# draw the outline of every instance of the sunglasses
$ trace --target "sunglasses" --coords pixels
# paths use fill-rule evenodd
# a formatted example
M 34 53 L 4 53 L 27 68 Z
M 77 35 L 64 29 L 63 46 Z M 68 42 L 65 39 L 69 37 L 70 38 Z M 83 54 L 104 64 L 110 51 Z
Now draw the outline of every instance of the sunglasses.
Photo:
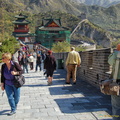
M 5 57 L 4 57 L 1 59 L 5 59 Z

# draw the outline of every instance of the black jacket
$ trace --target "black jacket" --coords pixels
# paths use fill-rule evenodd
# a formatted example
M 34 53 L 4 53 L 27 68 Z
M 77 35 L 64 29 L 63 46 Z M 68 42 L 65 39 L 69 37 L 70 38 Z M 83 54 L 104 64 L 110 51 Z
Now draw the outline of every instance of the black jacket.
M 23 65 L 27 65 L 29 61 L 28 62 L 28 57 L 23 58 L 22 56 L 21 63 Z
M 41 56 L 37 56 L 36 60 L 36 64 L 41 64 L 42 58 Z
M 47 55 L 45 60 L 44 63 L 44 68 L 47 69 L 51 69 L 55 70 L 56 68 L 56 61 L 54 56 L 52 55 Z

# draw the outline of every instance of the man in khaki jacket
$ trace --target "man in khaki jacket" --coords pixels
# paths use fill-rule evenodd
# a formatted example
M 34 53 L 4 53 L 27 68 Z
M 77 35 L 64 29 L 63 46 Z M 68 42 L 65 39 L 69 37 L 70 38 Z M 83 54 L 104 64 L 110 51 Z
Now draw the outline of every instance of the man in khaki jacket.
M 67 73 L 66 84 L 70 84 L 70 78 L 72 74 L 73 85 L 74 84 L 76 84 L 76 75 L 77 67 L 79 67 L 81 63 L 81 59 L 79 53 L 75 51 L 75 48 L 73 47 L 71 47 L 71 52 L 68 53 L 68 56 L 66 62 Z

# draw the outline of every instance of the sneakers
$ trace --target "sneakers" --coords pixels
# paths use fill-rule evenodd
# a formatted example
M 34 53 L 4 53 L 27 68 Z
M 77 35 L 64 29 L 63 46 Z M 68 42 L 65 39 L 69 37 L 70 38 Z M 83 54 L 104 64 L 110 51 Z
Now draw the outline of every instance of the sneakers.
M 77 82 L 73 82 L 74 86 L 76 83 Z
M 65 82 L 66 84 L 70 84 L 70 82 Z M 74 86 L 76 83 L 77 82 L 73 82 Z
M 46 75 L 46 72 L 44 72 L 44 75 Z
M 12 111 L 6 115 L 11 116 L 16 113 L 15 111 Z
M 66 84 L 70 84 L 70 82 L 65 82 Z

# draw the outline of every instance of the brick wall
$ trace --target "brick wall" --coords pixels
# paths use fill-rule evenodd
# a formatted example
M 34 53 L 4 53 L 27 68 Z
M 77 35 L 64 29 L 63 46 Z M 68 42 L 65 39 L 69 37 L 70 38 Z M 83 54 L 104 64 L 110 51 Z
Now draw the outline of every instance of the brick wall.
M 93 50 L 89 51 L 79 52 L 79 53 L 81 57 L 81 65 L 78 69 L 77 72 L 77 76 L 78 80 L 81 79 L 87 81 L 93 85 L 97 87 L 99 86 L 99 80 L 105 79 L 110 76 L 106 72 L 110 71 L 110 67 L 108 63 L 107 64 L 108 57 L 111 52 L 111 49 L 109 48 L 107 49 Z M 63 59 L 61 60 L 65 61 L 63 63 L 63 67 L 65 70 L 65 63 L 68 53 L 54 53 L 54 55 L 57 61 L 57 65 L 59 66 L 59 60 Z

